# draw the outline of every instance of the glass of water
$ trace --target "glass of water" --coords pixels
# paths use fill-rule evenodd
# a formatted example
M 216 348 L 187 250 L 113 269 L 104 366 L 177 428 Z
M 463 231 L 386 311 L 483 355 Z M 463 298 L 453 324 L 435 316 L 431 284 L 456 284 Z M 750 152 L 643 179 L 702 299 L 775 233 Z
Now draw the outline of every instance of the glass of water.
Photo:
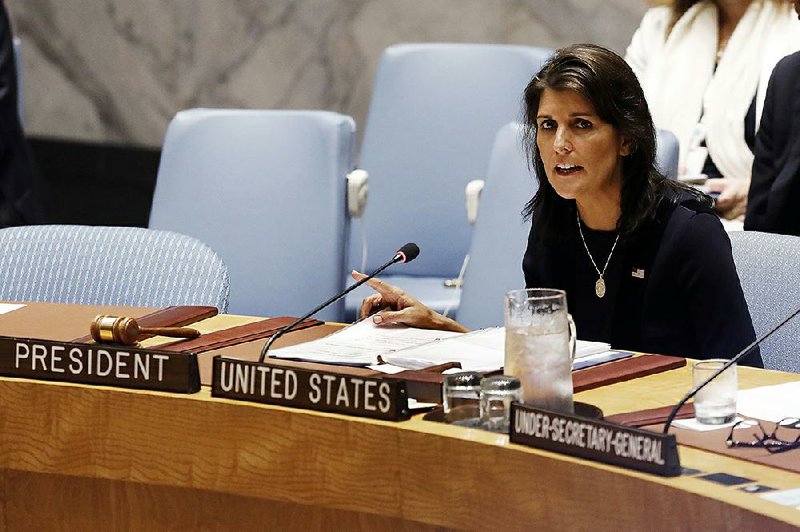
M 446 422 L 463 426 L 477 426 L 479 422 L 479 411 L 482 373 L 469 371 L 445 375 L 442 388 L 442 400 L 444 418 Z
M 574 324 L 567 311 L 566 295 L 564 291 L 549 289 L 525 289 L 508 291 L 505 298 L 505 354 L 504 373 L 518 378 L 521 382 L 523 403 L 555 412 L 573 413 L 572 363 L 575 350 L 575 333 Z
M 736 398 L 738 386 L 737 369 L 735 363 L 697 393 L 694 398 L 695 416 L 698 422 L 705 424 L 724 424 L 733 421 L 736 415 Z M 730 361 L 723 359 L 709 359 L 693 363 L 693 387 L 697 386 L 706 380 L 719 370 Z
M 480 403 L 480 422 L 481 428 L 495 432 L 508 433 L 510 421 L 510 407 L 512 402 L 521 401 L 521 388 L 519 378 L 504 375 L 485 377 L 481 382 Z

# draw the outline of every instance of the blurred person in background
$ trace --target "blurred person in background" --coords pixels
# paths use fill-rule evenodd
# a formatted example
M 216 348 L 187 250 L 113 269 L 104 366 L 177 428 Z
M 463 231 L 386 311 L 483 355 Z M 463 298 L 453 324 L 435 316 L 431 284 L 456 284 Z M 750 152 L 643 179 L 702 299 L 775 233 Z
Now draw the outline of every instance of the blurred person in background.
M 800 236 L 800 51 L 783 58 L 775 67 L 768 86 L 760 128 L 756 137 L 755 156 L 744 227 L 749 230 L 795 235 Z M 795 11 L 800 19 L 800 0 L 794 0 Z
M 627 50 L 626 58 L 641 82 L 657 128 L 670 130 L 678 137 L 680 144 L 680 178 L 704 181 L 708 191 L 719 195 L 715 206 L 719 214 L 728 219 L 743 218 L 753 163 L 753 145 L 761 115 L 769 76 L 775 64 L 783 57 L 800 49 L 800 30 L 789 2 L 781 0 L 674 0 L 646 13 Z
M 12 34 L 9 17 L 4 3 L 0 0 L 0 228 L 11 226 L 43 223 L 45 217 L 38 184 L 30 150 L 25 139 L 19 116 L 17 74 Z

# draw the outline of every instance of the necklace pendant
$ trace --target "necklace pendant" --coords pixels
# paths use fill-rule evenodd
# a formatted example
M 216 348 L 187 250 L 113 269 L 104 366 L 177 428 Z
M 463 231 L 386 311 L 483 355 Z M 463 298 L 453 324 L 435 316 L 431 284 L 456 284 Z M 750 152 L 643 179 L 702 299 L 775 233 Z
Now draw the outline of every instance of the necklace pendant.
M 598 298 L 603 298 L 606 292 L 606 286 L 602 276 L 598 278 L 595 284 L 595 293 Z

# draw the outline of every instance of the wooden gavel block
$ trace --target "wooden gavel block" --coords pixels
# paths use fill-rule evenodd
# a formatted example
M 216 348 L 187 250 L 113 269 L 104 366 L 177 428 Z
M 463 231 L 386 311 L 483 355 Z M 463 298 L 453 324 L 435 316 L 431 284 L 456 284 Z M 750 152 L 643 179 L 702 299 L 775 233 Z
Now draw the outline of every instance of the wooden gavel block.
M 142 336 L 162 336 L 191 339 L 199 336 L 200 332 L 196 329 L 184 327 L 140 327 L 134 318 L 105 315 L 97 315 L 90 326 L 90 334 L 97 343 L 112 343 L 126 345 L 135 345 Z

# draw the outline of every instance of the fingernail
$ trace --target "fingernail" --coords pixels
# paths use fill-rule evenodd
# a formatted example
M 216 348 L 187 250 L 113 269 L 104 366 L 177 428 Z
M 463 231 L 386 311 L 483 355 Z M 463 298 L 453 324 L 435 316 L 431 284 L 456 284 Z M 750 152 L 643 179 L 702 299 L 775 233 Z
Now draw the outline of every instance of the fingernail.
M 373 316 L 373 322 L 377 324 L 379 324 L 383 322 L 383 319 L 381 315 L 380 314 L 376 314 L 378 315 Z

